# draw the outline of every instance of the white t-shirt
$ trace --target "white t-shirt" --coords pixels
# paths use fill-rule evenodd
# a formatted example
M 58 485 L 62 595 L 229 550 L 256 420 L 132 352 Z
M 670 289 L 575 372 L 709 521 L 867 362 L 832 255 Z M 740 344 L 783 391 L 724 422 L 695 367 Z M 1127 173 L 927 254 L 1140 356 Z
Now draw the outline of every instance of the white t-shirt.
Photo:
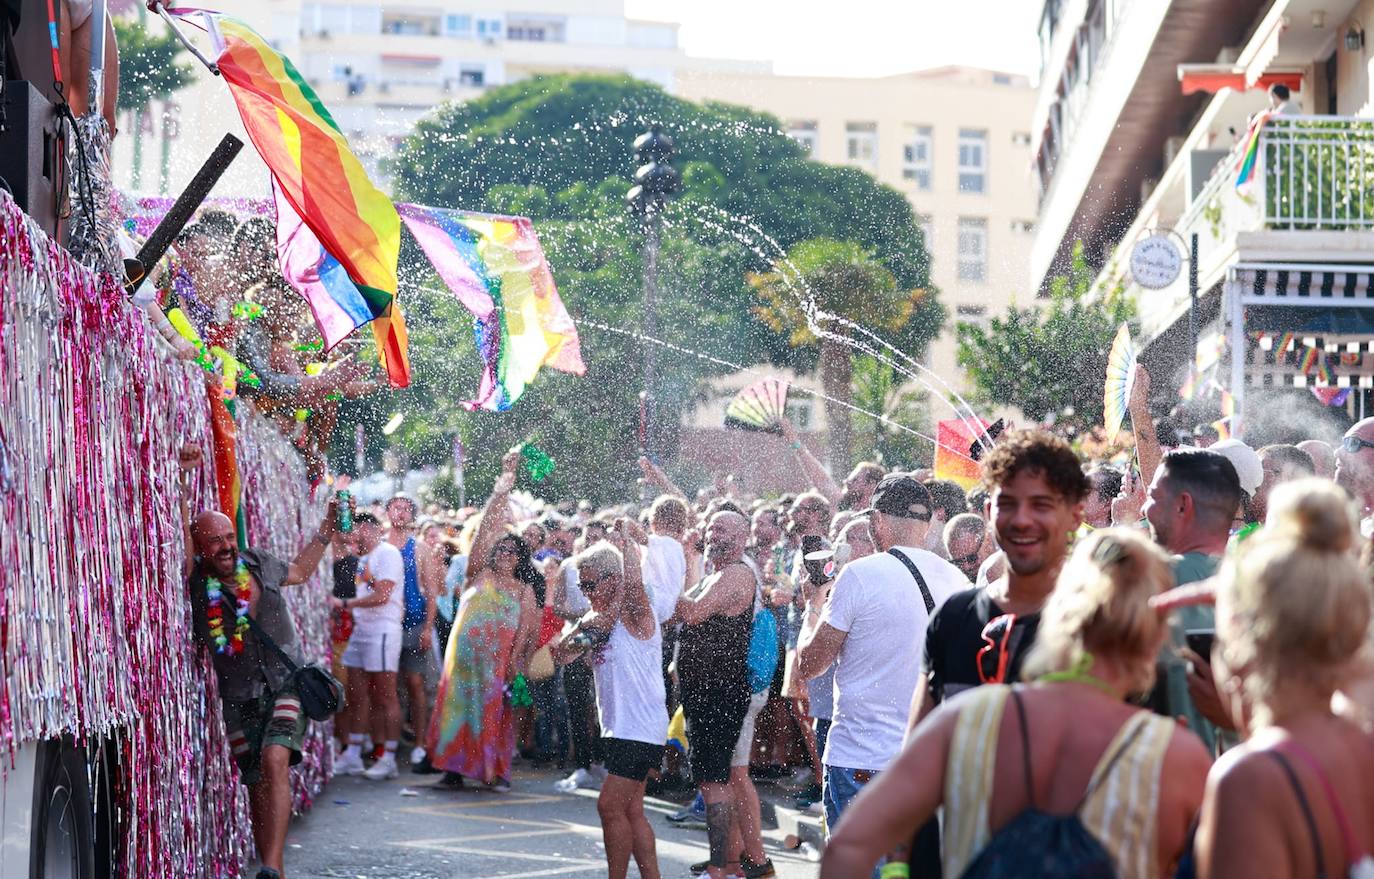
M 686 572 L 685 554 L 681 543 L 677 540 L 666 536 L 650 535 L 642 559 L 642 572 L 646 588 L 658 622 L 662 623 L 672 616 L 684 587 Z
M 360 558 L 356 580 L 357 598 L 364 598 L 372 594 L 374 582 L 390 580 L 393 584 L 387 603 L 375 606 L 351 608 L 355 629 L 375 634 L 394 631 L 400 633 L 404 612 L 404 563 L 400 550 L 383 539 L 372 552 Z
M 668 722 L 662 666 L 662 638 L 660 625 L 655 621 L 653 634 L 649 639 L 639 640 L 629 633 L 621 622 L 616 623 L 606 644 L 590 661 L 594 676 L 599 720 L 603 737 L 662 745 L 666 742 Z
M 821 622 L 848 633 L 835 662 L 833 719 L 823 760 L 827 766 L 880 771 L 902 750 L 909 709 L 920 670 L 929 615 L 916 581 L 906 566 L 886 553 L 877 553 L 847 564 L 836 581 L 822 613 Z M 969 588 L 969 582 L 957 568 L 924 549 L 900 547 L 922 573 L 937 610 L 951 594 Z

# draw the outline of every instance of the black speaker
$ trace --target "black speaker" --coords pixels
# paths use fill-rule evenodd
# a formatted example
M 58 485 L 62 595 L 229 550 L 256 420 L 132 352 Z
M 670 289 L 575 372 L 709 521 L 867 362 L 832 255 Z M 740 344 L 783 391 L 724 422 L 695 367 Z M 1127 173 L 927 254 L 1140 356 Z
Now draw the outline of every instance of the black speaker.
M 0 131 L 0 185 L 9 191 L 21 209 L 27 213 L 51 236 L 56 236 L 58 227 L 59 183 L 64 182 L 63 155 L 59 119 L 55 106 L 26 80 L 7 80 L 3 91 L 4 127 Z

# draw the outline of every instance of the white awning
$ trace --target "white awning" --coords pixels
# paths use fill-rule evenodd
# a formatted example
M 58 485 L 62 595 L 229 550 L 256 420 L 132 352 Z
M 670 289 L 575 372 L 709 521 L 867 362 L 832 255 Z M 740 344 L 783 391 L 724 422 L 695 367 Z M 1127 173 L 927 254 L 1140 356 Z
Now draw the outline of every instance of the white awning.
M 1226 281 L 1227 296 L 1238 296 L 1241 306 L 1255 305 L 1301 307 L 1343 307 L 1374 308 L 1374 265 L 1271 264 L 1251 265 L 1239 264 L 1229 269 Z

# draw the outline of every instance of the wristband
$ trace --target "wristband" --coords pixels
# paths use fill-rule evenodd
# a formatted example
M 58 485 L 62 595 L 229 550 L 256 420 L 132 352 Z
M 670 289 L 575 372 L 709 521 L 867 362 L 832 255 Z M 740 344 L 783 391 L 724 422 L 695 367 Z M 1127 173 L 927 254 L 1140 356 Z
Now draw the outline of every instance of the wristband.
M 910 869 L 908 863 L 886 863 L 880 868 L 879 873 L 880 879 L 909 879 L 910 875 Z
M 328 547 L 331 542 L 331 538 L 325 536 L 318 531 L 314 536 L 314 540 L 324 547 Z

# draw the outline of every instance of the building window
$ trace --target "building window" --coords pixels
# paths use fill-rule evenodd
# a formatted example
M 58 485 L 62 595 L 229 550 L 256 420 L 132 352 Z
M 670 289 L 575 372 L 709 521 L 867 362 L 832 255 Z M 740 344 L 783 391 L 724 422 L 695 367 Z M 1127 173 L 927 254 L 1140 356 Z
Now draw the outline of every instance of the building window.
M 960 218 L 958 222 L 958 244 L 957 248 L 958 266 L 958 281 L 981 282 L 986 280 L 988 256 L 987 237 L 987 221 L 983 218 Z
M 815 120 L 800 120 L 791 122 L 788 129 L 788 135 L 801 146 L 807 156 L 814 158 L 817 152 L 818 144 L 818 126 Z
M 477 30 L 477 35 L 479 38 L 492 40 L 500 38 L 502 31 L 502 23 L 500 19 L 492 19 L 480 18 L 476 20 Z
M 480 87 L 485 85 L 485 69 L 480 66 L 472 66 L 464 65 L 460 67 L 459 78 L 459 84 L 465 86 Z
M 444 32 L 446 36 L 467 39 L 473 36 L 473 21 L 471 15 L 463 14 L 447 14 L 444 20 Z
M 917 224 L 922 234 L 923 243 L 928 257 L 933 247 L 934 237 L 934 226 L 933 217 L 928 214 L 916 214 L 916 220 Z
M 993 73 L 993 83 L 996 85 L 1011 85 L 1013 81 L 1011 76 L 1009 74 L 1001 73 Z
M 873 122 L 848 122 L 846 126 L 846 156 L 849 163 L 867 166 L 871 168 L 876 166 L 877 160 L 877 124 Z
M 962 129 L 959 133 L 958 146 L 958 187 L 960 192 L 980 194 L 986 192 L 987 131 Z
M 933 141 L 933 129 L 929 126 L 909 126 L 907 140 L 903 148 L 903 179 L 914 181 L 915 188 L 920 191 L 928 191 L 931 187 Z

